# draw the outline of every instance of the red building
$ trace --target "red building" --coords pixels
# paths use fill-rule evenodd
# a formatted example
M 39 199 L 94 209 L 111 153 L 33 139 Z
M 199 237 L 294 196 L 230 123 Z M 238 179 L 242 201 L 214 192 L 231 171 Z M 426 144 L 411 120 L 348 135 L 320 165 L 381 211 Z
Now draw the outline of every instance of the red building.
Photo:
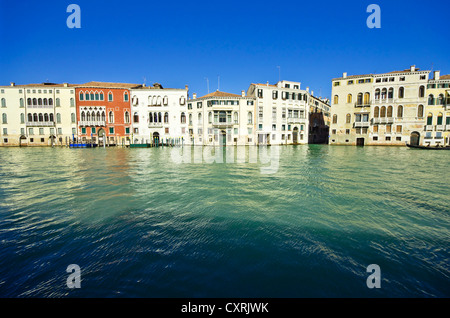
M 100 146 L 129 145 L 131 137 L 131 102 L 130 89 L 140 87 L 143 85 L 134 84 L 95 82 L 91 82 L 76 86 L 76 92 L 77 117 L 79 142 L 97 144 Z

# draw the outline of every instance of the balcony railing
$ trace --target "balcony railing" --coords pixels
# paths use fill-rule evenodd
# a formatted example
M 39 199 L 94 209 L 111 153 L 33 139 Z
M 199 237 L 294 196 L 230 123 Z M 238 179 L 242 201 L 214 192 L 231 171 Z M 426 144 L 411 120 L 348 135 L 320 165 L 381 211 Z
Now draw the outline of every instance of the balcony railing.
M 45 127 L 50 127 L 55 126 L 55 123 L 53 122 L 27 122 L 26 125 L 28 126 Z
M 149 123 L 148 126 L 150 128 L 159 128 L 163 127 L 163 123 L 161 122 L 151 122 L 153 123 Z
M 80 126 L 106 126 L 106 121 L 79 121 L 78 124 Z
M 213 122 L 213 127 L 221 128 L 230 127 L 234 125 L 235 124 L 231 121 L 226 121 L 228 122 Z
M 371 103 L 370 101 L 368 102 L 357 102 L 355 103 L 355 107 L 370 107 Z
M 450 125 L 445 125 L 445 131 L 450 131 Z
M 394 118 L 392 117 L 379 117 L 377 118 L 373 118 L 373 124 L 392 124 L 394 122 Z
M 432 125 L 425 125 L 424 130 L 427 131 L 433 131 L 433 127 L 435 126 Z
M 444 129 L 444 125 L 440 124 L 442 125 L 436 125 L 435 130 L 438 131 L 443 131 Z
M 368 128 L 370 125 L 370 123 L 368 122 L 355 122 L 354 125 L 355 128 Z
M 290 117 L 291 118 L 287 118 L 288 125 L 289 124 L 304 124 L 306 123 L 306 119 L 302 118 L 298 118 Z

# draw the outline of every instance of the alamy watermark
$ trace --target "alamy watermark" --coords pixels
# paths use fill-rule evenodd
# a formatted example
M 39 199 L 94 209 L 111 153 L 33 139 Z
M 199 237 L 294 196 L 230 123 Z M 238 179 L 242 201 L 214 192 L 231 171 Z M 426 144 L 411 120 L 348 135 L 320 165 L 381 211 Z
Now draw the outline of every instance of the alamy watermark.
M 72 29 L 75 28 L 81 28 L 81 9 L 79 5 L 75 4 L 71 4 L 67 7 L 66 11 L 67 13 L 71 13 L 68 17 L 66 21 L 66 23 L 67 27 Z
M 81 288 L 81 270 L 78 264 L 71 264 L 67 266 L 66 272 L 70 274 L 67 279 L 66 283 L 67 287 L 71 289 L 76 288 Z
M 368 277 L 366 281 L 366 283 L 367 287 L 371 289 L 376 288 L 381 288 L 381 270 L 379 265 L 375 264 L 371 264 L 366 268 L 367 273 L 372 273 Z
M 381 9 L 379 5 L 375 4 L 370 4 L 367 8 L 366 13 L 371 13 L 367 19 L 366 21 L 367 27 L 371 29 L 376 28 L 381 28 Z

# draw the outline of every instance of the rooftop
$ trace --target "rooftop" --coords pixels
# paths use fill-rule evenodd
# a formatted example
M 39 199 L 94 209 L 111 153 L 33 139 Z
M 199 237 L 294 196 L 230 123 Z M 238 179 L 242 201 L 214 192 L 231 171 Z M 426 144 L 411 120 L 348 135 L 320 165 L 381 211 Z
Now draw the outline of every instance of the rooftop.
M 143 86 L 140 84 L 122 83 L 102 82 L 92 81 L 90 82 L 78 85 L 74 85 L 74 86 L 81 87 L 90 87 L 109 88 L 128 88 L 126 89 L 134 88 L 138 88 Z
M 198 97 L 198 99 L 201 98 L 221 97 L 235 97 L 233 98 L 239 97 L 243 97 L 240 95 L 229 93 L 219 91 L 215 91 L 215 92 L 205 95 L 201 97 Z

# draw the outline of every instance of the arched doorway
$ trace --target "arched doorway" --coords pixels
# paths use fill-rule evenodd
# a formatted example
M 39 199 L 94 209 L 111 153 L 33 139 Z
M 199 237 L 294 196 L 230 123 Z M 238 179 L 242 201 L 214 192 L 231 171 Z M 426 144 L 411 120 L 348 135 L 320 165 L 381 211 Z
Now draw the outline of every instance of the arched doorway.
M 412 132 L 410 136 L 410 145 L 417 146 L 420 144 L 420 133 L 416 132 Z
M 27 146 L 27 140 L 26 136 L 22 135 L 21 135 L 19 139 L 19 147 L 23 146 Z
M 52 148 L 55 144 L 56 138 L 56 136 L 52 135 L 51 135 L 50 135 L 49 139 L 51 143 Z
M 293 132 L 293 143 L 296 144 L 298 143 L 298 127 L 294 127 Z
M 227 138 L 226 132 L 225 130 L 221 130 L 220 132 L 220 136 L 219 143 L 220 141 L 220 146 L 226 146 L 226 136 Z
M 156 133 L 153 133 L 153 141 L 155 144 L 159 144 L 159 137 L 160 137 L 158 132 L 154 132 Z
M 105 142 L 105 132 L 103 128 L 101 128 L 100 130 L 99 128 L 98 135 L 98 144 L 99 146 L 103 146 Z

